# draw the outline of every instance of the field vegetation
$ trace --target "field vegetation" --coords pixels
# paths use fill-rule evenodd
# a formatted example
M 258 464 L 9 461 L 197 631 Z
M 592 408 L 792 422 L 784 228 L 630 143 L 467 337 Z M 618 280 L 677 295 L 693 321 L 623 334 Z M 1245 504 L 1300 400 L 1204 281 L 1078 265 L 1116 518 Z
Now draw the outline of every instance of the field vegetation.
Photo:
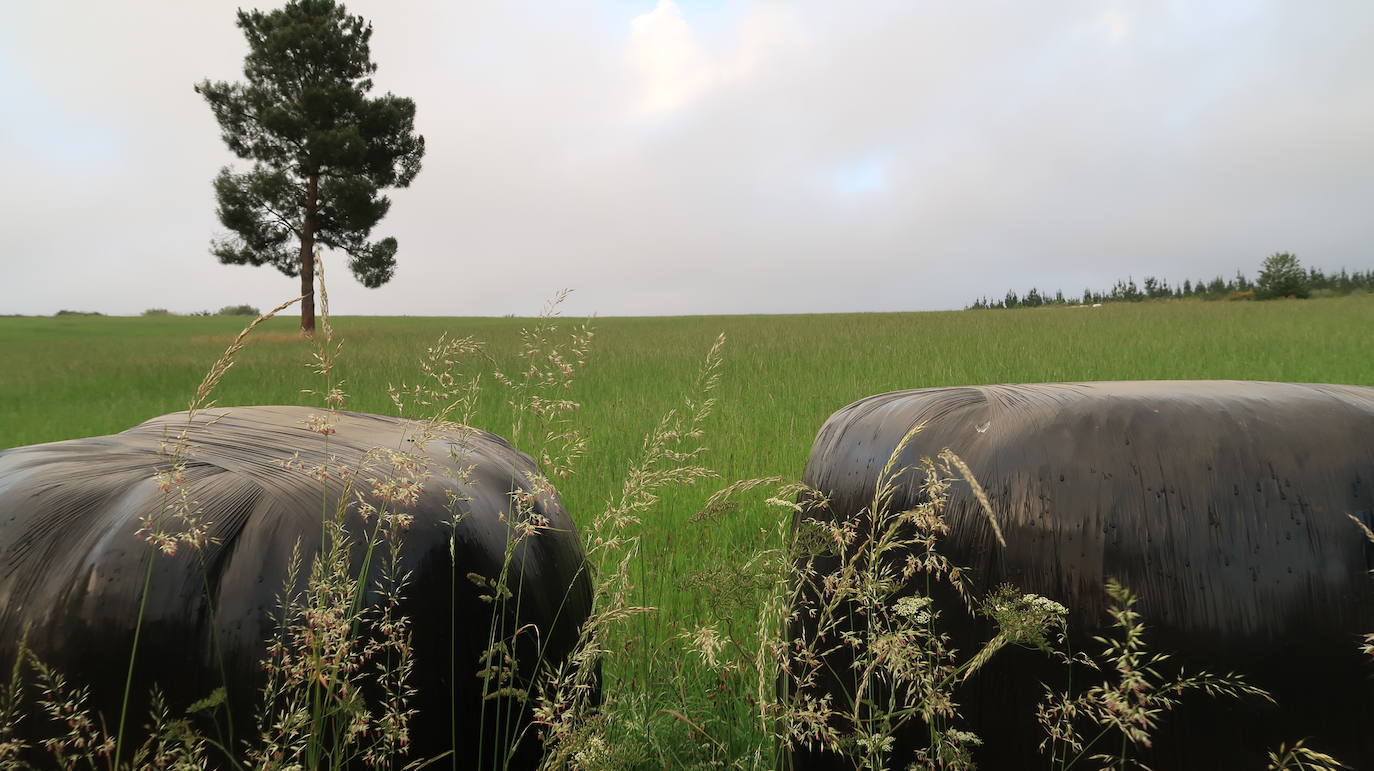
M 608 642 L 606 692 L 618 710 L 606 744 L 571 749 L 609 763 L 656 768 L 711 763 L 769 766 L 774 758 L 756 755 L 770 744 L 758 711 L 763 686 L 771 682 L 759 644 L 764 599 L 776 596 L 777 572 L 747 555 L 779 555 L 790 511 L 781 507 L 708 498 L 731 481 L 767 477 L 797 480 L 815 432 L 830 413 L 855 399 L 892 389 L 985 383 L 1144 379 L 1244 379 L 1374 385 L 1374 362 L 1362 330 L 1374 329 L 1374 297 L 1359 295 L 1312 302 L 1208 303 L 1187 300 L 1145 304 L 936 313 L 595 319 L 589 360 L 570 390 L 588 446 L 575 474 L 557 484 L 579 523 L 617 498 L 649 432 L 691 386 L 717 334 L 727 337 L 714 410 L 700 422 L 708 452 L 694 460 L 714 469 L 718 479 L 662 490 L 660 499 L 643 517 L 638 554 L 628 568 L 637 604 L 656 609 L 619 626 Z M 139 317 L 0 318 L 0 446 L 9 447 L 119 431 L 147 418 L 187 408 L 207 368 L 233 340 L 243 322 L 231 317 Z M 486 341 L 483 355 L 466 361 L 462 374 L 485 377 L 474 424 L 507 436 L 519 418 L 490 373 L 518 371 L 525 319 L 333 317 L 334 333 L 345 342 L 331 374 L 352 410 L 395 414 L 386 386 L 416 378 L 416 363 L 440 335 Z M 260 326 L 216 390 L 218 406 L 311 403 L 303 390 L 320 388 L 309 343 L 302 341 L 291 319 L 274 319 Z

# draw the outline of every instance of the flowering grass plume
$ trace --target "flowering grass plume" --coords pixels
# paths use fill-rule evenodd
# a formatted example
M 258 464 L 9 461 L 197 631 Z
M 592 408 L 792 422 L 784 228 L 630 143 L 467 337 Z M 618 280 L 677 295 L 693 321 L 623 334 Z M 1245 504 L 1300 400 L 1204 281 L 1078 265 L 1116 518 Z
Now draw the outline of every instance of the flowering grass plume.
M 495 379 L 507 389 L 507 401 L 514 414 L 511 441 L 528 449 L 548 475 L 562 476 L 570 473 L 575 463 L 587 450 L 586 439 L 572 419 L 581 405 L 565 395 L 571 389 L 578 371 L 586 366 L 594 333 L 589 323 L 577 324 L 562 341 L 556 335 L 560 326 L 560 307 L 572 290 L 560 290 L 544 307 L 533 326 L 520 329 L 521 347 L 517 357 L 520 369 L 515 373 L 494 372 Z
M 310 558 L 303 587 L 300 580 L 304 559 L 297 542 L 289 562 L 286 581 L 278 598 L 274 633 L 264 665 L 267 677 L 258 724 L 259 737 L 247 753 L 250 760 L 259 769 L 344 768 L 360 761 L 368 767 L 390 767 L 406 756 L 410 742 L 413 656 L 410 622 L 398 611 L 411 575 L 399 571 L 401 542 L 431 474 L 430 459 L 420 452 L 382 446 L 366 451 L 356 469 L 340 464 L 330 452 L 330 438 L 335 432 L 335 414 L 348 398 L 333 375 L 343 348 L 333 337 L 323 260 L 316 260 L 322 315 L 319 333 L 312 337 L 312 371 L 323 380 L 323 388 L 307 392 L 322 398 L 324 413 L 308 415 L 301 428 L 320 437 L 323 463 L 307 466 L 298 454 L 276 462 L 284 473 L 302 473 L 321 486 L 321 539 L 319 551 Z M 338 484 L 338 496 L 330 500 L 330 482 Z M 373 564 L 379 565 L 378 578 L 369 585 Z M 361 560 L 354 559 L 354 546 L 363 545 Z M 378 699 L 369 705 L 364 695 L 370 691 Z
M 1150 747 L 1161 717 L 1178 706 L 1183 695 L 1198 690 L 1210 696 L 1253 697 L 1272 702 L 1272 696 L 1235 673 L 1217 675 L 1203 671 L 1190 675 L 1181 672 L 1169 679 L 1160 674 L 1161 667 L 1169 658 L 1168 654 L 1148 652 L 1144 637 L 1145 627 L 1135 607 L 1137 600 L 1132 592 L 1112 579 L 1105 587 L 1112 604 L 1108 608 L 1117 636 L 1093 638 L 1104 646 L 1099 662 L 1090 665 L 1105 672 L 1105 681 L 1076 694 L 1048 689 L 1038 709 L 1038 719 L 1047 734 L 1040 751 L 1049 753 L 1052 762 L 1070 764 L 1082 756 L 1111 771 L 1147 767 L 1131 755 L 1135 749 Z M 1082 726 L 1090 727 L 1094 734 L 1081 733 Z
M 943 629 L 946 609 L 937 598 L 939 586 L 958 603 L 955 612 L 970 613 L 976 608 L 962 568 L 939 552 L 939 543 L 950 531 L 945 514 L 954 482 L 966 482 L 980 493 L 965 464 L 948 450 L 919 462 L 917 504 L 899 511 L 894 505 L 911 469 L 899 467 L 899 458 L 925 426 L 917 424 L 902 438 L 877 477 L 873 496 L 867 508 L 847 517 L 829 509 L 829 502 L 817 491 L 806 491 L 798 498 L 786 643 L 781 654 L 785 689 L 779 703 L 778 734 L 786 750 L 822 751 L 848 758 L 856 767 L 877 769 L 914 762 L 916 768 L 972 769 L 972 750 L 982 742 L 974 733 L 959 727 L 958 686 L 979 671 L 997 652 L 1013 644 L 1048 649 L 1063 629 L 1064 608 L 1050 600 L 1003 586 L 983 601 L 979 612 L 994 622 L 998 632 L 970 655 L 960 655 Z M 899 735 L 907 735 L 911 725 L 926 725 L 928 741 L 907 758 L 893 757 Z M 1001 542 L 1000 530 L 987 508 L 995 537 Z
M 1347 771 L 1350 767 L 1331 756 L 1306 746 L 1304 740 L 1299 740 L 1292 745 L 1281 744 L 1276 751 L 1267 752 L 1268 762 L 1265 771 Z

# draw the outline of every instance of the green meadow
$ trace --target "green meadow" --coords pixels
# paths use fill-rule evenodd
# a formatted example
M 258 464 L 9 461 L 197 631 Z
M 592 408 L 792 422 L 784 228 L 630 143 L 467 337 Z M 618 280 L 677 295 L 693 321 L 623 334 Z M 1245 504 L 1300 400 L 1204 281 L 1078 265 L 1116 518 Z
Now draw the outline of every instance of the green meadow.
M 706 462 L 720 478 L 668 493 L 645 523 L 635 573 L 641 602 L 659 610 L 631 622 L 608 663 L 607 695 L 638 717 L 649 743 L 637 742 L 634 760 L 649 767 L 732 758 L 758 742 L 751 716 L 749 683 L 691 657 L 685 635 L 730 604 L 728 573 L 743 555 L 778 546 L 779 508 L 741 506 L 705 523 L 688 522 L 711 493 L 734 480 L 767 476 L 800 477 L 813 436 L 830 413 L 856 399 L 889 390 L 965 384 L 1142 379 L 1237 379 L 1374 385 L 1374 295 L 1303 301 L 1239 302 L 1172 301 L 1013 310 L 866 314 L 595 319 L 590 364 L 578 373 L 569 392 L 590 445 L 575 475 L 559 483 L 574 518 L 587 519 L 620 491 L 625 472 L 663 412 L 678 405 L 718 333 L 727 338 L 716 407 L 705 426 Z M 0 319 L 0 448 L 120 431 L 150 417 L 186 408 L 205 372 L 248 320 L 243 317 L 65 317 Z M 459 372 L 485 375 L 475 425 L 505 435 L 512 416 L 491 370 L 514 371 L 521 331 L 532 319 L 367 317 L 338 316 L 332 324 L 344 347 L 335 373 L 348 397 L 345 409 L 395 414 L 386 386 L 416 382 L 418 360 L 441 334 L 483 340 L 487 355 L 459 363 Z M 309 367 L 311 347 L 296 336 L 297 318 L 285 316 L 260 325 L 216 392 L 218 406 L 320 403 L 302 390 L 322 386 Z M 746 613 L 734 617 L 731 638 L 749 639 L 756 621 Z M 582 320 L 560 319 L 560 336 Z

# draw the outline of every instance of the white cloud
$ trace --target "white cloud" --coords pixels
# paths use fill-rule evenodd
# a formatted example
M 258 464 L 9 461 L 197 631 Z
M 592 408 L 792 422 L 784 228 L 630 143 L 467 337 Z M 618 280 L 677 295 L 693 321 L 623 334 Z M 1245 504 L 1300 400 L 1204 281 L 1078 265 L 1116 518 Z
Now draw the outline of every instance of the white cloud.
M 1097 24 L 1105 38 L 1112 44 L 1118 44 L 1122 42 L 1128 37 L 1131 27 L 1130 19 L 1125 12 L 1119 9 L 1111 9 L 1099 15 Z
M 738 49 L 734 52 L 729 68 L 734 77 L 745 77 L 767 62 L 807 43 L 805 27 L 794 5 L 790 3 L 769 0 L 759 3 L 750 9 L 741 22 Z
M 631 66 L 639 76 L 641 90 L 639 108 L 646 113 L 671 111 L 681 107 L 708 88 L 717 75 L 714 64 L 699 44 L 677 4 L 669 0 L 660 0 L 653 11 L 637 17 L 632 21 L 628 57 Z
M 636 110 L 641 114 L 667 113 L 683 108 L 712 90 L 740 83 L 761 72 L 770 62 L 805 43 L 804 29 L 794 8 L 789 4 L 771 1 L 757 3 L 742 13 L 725 19 L 727 29 L 734 34 L 730 45 L 705 46 L 679 6 L 672 0 L 660 0 L 654 9 L 632 19 L 626 60 L 640 83 Z

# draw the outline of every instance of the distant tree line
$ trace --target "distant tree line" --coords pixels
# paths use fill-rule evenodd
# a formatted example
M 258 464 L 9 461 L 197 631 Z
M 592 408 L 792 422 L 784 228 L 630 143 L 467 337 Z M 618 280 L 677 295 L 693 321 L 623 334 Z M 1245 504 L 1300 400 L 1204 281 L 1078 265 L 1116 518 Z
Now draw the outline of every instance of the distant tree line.
M 1180 284 L 1170 284 L 1169 280 L 1148 276 L 1139 284 L 1131 277 L 1119 281 L 1108 291 L 1085 289 L 1080 297 L 1066 297 L 1060 289 L 1052 295 L 1033 287 L 1022 295 L 1010 290 L 1002 299 L 980 298 L 965 309 L 992 309 L 1034 307 L 1049 305 L 1089 305 L 1114 302 L 1138 302 L 1155 299 L 1248 300 L 1290 297 L 1307 298 L 1315 292 L 1325 296 L 1343 295 L 1358 291 L 1374 292 L 1374 270 L 1325 273 L 1319 268 L 1303 268 L 1295 255 L 1278 252 L 1264 260 L 1258 278 L 1252 281 L 1240 270 L 1231 280 L 1218 276 L 1209 280 L 1185 280 Z
M 181 315 L 198 316 L 225 315 L 237 315 L 256 316 L 260 315 L 260 311 L 254 306 L 245 304 L 234 306 L 226 306 L 213 313 L 207 310 L 195 311 L 185 314 L 177 314 L 165 308 L 148 308 L 142 312 L 142 316 L 148 317 Z

